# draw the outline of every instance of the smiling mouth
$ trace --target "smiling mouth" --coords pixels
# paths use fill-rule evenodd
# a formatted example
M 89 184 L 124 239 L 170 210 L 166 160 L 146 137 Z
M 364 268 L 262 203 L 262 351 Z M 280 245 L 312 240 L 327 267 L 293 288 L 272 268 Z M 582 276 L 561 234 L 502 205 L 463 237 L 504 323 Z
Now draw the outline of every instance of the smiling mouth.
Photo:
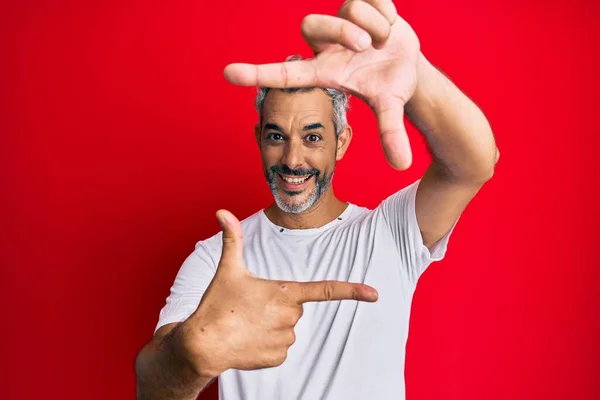
M 283 175 L 278 173 L 279 177 L 286 183 L 293 185 L 300 185 L 304 183 L 314 175 L 296 176 L 289 176 Z
M 281 180 L 284 186 L 291 188 L 297 187 L 299 188 L 303 185 L 314 175 L 295 176 L 283 175 L 279 173 L 277 173 L 277 174 Z

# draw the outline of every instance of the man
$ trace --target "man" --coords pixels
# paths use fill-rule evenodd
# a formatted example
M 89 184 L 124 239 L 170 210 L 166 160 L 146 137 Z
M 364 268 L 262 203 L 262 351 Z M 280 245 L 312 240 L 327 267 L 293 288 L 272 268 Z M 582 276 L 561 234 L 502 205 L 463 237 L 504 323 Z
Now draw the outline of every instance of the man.
M 224 73 L 231 83 L 262 87 L 256 102 L 260 117 L 255 132 L 267 180 L 276 202 L 241 222 L 225 209 L 216 213 L 224 231 L 198 244 L 179 270 L 157 326 L 154 339 L 142 349 L 136 361 L 139 399 L 193 399 L 217 376 L 221 399 L 404 399 L 404 355 L 412 296 L 419 276 L 432 261 L 442 260 L 451 231 L 463 210 L 493 173 L 498 154 L 490 126 L 479 109 L 425 59 L 420 50 L 418 38 L 409 25 L 399 17 L 391 0 L 356 0 L 343 3 L 338 16 L 309 15 L 303 22 L 302 33 L 315 52 L 315 59 L 264 65 L 231 64 Z M 345 118 L 347 97 L 341 91 L 349 92 L 367 102 L 376 114 L 384 153 L 392 166 L 404 170 L 411 164 L 411 155 L 403 123 L 404 109 L 426 138 L 434 159 L 422 179 L 388 197 L 374 211 L 337 200 L 330 185 L 337 161 L 342 158 L 353 136 Z

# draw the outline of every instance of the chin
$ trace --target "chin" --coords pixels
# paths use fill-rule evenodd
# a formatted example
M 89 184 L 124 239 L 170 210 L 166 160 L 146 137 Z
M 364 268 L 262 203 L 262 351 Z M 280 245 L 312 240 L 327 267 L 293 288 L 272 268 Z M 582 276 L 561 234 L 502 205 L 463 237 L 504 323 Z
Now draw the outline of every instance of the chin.
M 311 196 L 302 196 L 303 195 L 294 196 L 289 196 L 285 193 L 282 197 L 278 192 L 274 194 L 275 201 L 279 208 L 283 211 L 287 213 L 294 214 L 300 214 L 312 208 L 316 202 L 316 199 L 312 200 Z M 299 199 L 300 196 L 304 198 Z

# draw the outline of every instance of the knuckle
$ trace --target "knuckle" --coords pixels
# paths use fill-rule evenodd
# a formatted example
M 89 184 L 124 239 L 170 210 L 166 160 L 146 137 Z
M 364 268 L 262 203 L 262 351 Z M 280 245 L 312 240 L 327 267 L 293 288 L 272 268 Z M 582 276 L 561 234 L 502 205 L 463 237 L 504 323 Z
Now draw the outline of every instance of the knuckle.
M 285 317 L 283 318 L 284 326 L 285 328 L 293 327 L 295 326 L 299 318 L 298 314 L 295 310 L 287 308 L 289 309 L 286 310 Z
M 350 22 L 345 20 L 341 22 L 340 27 L 338 34 L 339 36 L 339 40 L 353 40 L 356 35 L 354 32 L 354 25 Z
M 294 304 L 294 292 L 295 294 L 294 287 L 289 283 L 282 282 L 277 284 L 276 288 L 276 292 L 273 297 L 278 300 L 277 304 L 289 305 Z
M 279 366 L 283 364 L 287 358 L 287 349 L 277 352 L 271 357 L 270 364 L 274 366 Z
M 238 246 L 239 244 L 243 244 L 243 238 L 240 236 L 225 236 L 224 234 L 222 241 L 222 250 L 230 248 L 234 248 Z
M 293 320 L 293 316 L 292 316 L 288 313 L 285 314 L 279 317 L 279 320 L 277 324 L 275 324 L 277 328 L 288 328 L 294 325 Z
M 282 311 L 281 308 L 278 312 L 279 318 L 279 322 L 278 326 L 282 328 L 293 328 L 298 322 L 302 315 L 302 308 L 299 309 L 293 306 L 292 307 L 286 306 L 286 309 Z
M 386 23 L 384 24 L 379 24 L 378 27 L 378 32 L 376 33 L 377 39 L 382 40 L 386 40 L 389 36 L 391 33 L 391 25 L 390 25 Z
M 292 345 L 296 342 L 296 336 L 294 330 L 292 329 L 289 334 L 288 339 L 288 347 Z
M 297 318 L 295 315 L 292 314 L 288 316 L 288 317 L 286 320 L 285 327 L 294 327 L 296 324 L 298 319 Z
M 355 18 L 360 16 L 362 9 L 364 12 L 364 7 L 363 9 L 364 4 L 361 4 L 362 2 L 354 0 L 355 1 L 349 1 L 346 8 L 349 16 Z
M 235 243 L 237 239 L 235 236 L 223 235 L 223 239 L 222 237 L 223 243 L 228 244 Z
M 302 318 L 304 311 L 303 307 L 304 306 L 300 305 L 299 306 L 296 310 L 294 317 L 293 325 L 296 325 L 301 318 Z
M 360 6 L 358 1 L 354 0 L 347 0 L 341 7 L 339 11 L 339 16 L 344 17 L 354 17 L 358 15 Z
M 285 282 L 279 282 L 278 285 L 279 290 L 282 292 L 288 292 L 289 290 L 289 284 L 288 284 Z
M 378 10 L 382 10 L 383 9 L 385 5 L 383 1 L 381 0 L 363 0 L 365 1 L 372 6 Z
M 323 295 L 326 301 L 327 299 L 328 301 L 333 299 L 334 291 L 332 284 L 330 282 L 326 282 L 323 286 Z
M 284 87 L 287 88 L 288 86 L 288 74 L 287 65 L 286 63 L 282 63 L 281 66 L 281 72 L 283 79 L 284 83 Z

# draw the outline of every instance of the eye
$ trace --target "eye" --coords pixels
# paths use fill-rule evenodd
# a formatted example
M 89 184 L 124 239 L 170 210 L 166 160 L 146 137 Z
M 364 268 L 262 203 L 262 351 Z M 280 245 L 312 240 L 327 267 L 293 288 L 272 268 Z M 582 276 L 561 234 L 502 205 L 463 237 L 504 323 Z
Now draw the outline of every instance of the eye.
M 267 135 L 267 139 L 275 141 L 278 141 L 283 139 L 283 135 L 282 135 L 278 133 L 270 133 L 268 134 Z
M 307 136 L 307 140 L 310 142 L 317 142 L 321 140 L 320 136 L 319 136 L 315 134 L 311 134 Z

